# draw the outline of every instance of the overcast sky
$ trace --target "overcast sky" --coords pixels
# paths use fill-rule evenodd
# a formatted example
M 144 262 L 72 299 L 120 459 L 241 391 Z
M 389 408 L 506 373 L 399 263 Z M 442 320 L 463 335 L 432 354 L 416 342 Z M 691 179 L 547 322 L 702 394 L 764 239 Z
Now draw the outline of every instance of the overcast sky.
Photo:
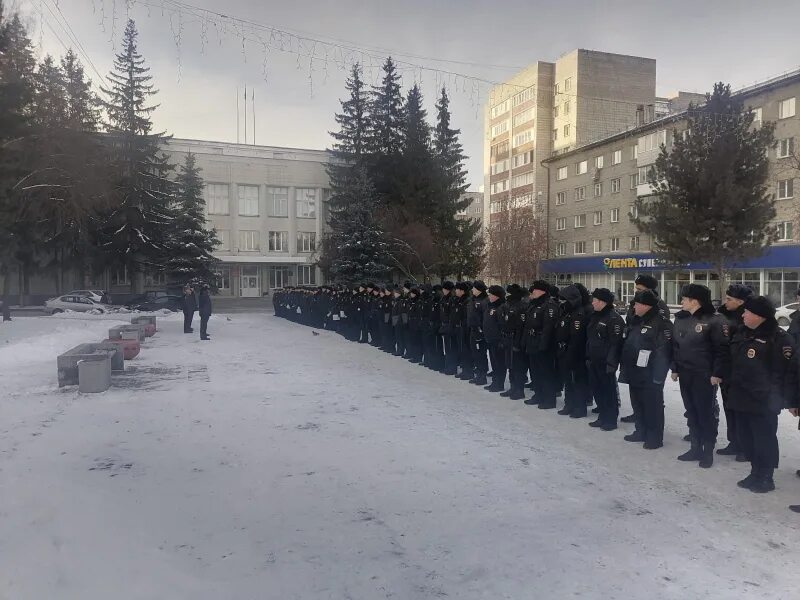
M 658 2 L 617 0 L 506 0 L 502 2 L 469 0 L 282 0 L 189 0 L 190 4 L 318 39 L 341 41 L 352 47 L 375 49 L 375 59 L 390 52 L 410 63 L 499 82 L 534 60 L 551 61 L 576 47 L 649 57 L 657 60 L 657 94 L 664 95 L 676 90 L 707 92 L 716 80 L 726 81 L 736 88 L 800 67 L 800 55 L 796 42 L 800 18 L 797 0 L 662 0 Z M 98 70 L 105 75 L 112 65 L 114 40 L 119 43 L 127 14 L 135 18 L 140 34 L 139 46 L 155 79 L 160 107 L 153 116 L 157 127 L 179 137 L 236 142 L 236 89 L 255 90 L 256 140 L 259 144 L 311 148 L 328 148 L 345 76 L 335 63 L 339 53 L 330 53 L 326 77 L 323 44 L 317 45 L 313 72 L 309 75 L 309 60 L 277 49 L 279 42 L 265 33 L 263 39 L 272 47 L 267 59 L 267 82 L 263 78 L 264 48 L 256 39 L 242 44 L 240 31 L 218 31 L 211 19 L 202 24 L 188 15 L 180 18 L 161 12 L 161 0 L 15 0 L 25 11 L 34 42 L 51 54 L 62 55 L 65 49 L 50 28 L 69 46 L 68 35 L 56 24 L 60 9 Z M 469 182 L 475 190 L 482 182 L 482 113 L 476 109 L 476 89 L 451 75 L 423 73 L 421 82 L 431 118 L 438 84 L 451 86 L 453 117 L 468 155 Z M 404 72 L 404 85 L 415 80 L 411 67 Z M 484 102 L 487 85 L 479 86 L 479 103 Z M 248 113 L 248 141 L 252 141 L 252 117 Z

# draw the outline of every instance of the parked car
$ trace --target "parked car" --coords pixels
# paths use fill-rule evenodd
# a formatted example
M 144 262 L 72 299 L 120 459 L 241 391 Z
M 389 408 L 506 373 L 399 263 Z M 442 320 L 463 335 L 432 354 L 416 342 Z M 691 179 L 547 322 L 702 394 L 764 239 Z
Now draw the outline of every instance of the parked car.
M 791 321 L 790 316 L 796 310 L 800 309 L 800 303 L 795 302 L 777 308 L 776 311 L 776 315 L 775 315 L 779 325 L 784 327 L 789 326 Z
M 129 305 L 132 310 L 143 311 L 147 312 L 158 311 L 164 309 L 174 312 L 178 312 L 182 310 L 182 297 L 174 295 L 168 295 L 164 296 L 160 296 L 147 301 Z
M 125 302 L 125 306 L 129 308 L 133 308 L 138 305 L 143 303 L 150 302 L 158 298 L 174 296 L 178 294 L 172 294 L 165 290 L 152 290 L 132 297 Z
M 65 295 L 77 295 L 81 296 L 86 297 L 98 303 L 102 303 L 103 301 L 104 292 L 100 290 L 76 290 L 65 293 Z
M 68 310 L 76 312 L 83 312 L 96 311 L 100 313 L 104 313 L 109 311 L 111 307 L 101 304 L 81 295 L 69 294 L 50 299 L 45 302 L 44 311 L 48 314 L 62 313 Z

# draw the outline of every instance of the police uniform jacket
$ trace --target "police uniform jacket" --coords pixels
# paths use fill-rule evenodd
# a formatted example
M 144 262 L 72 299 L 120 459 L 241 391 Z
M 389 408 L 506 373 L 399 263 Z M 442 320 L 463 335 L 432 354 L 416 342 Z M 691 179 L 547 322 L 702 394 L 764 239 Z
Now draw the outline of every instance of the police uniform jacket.
M 516 351 L 521 351 L 524 335 L 524 327 L 526 315 L 527 304 L 526 300 L 519 298 L 507 298 L 505 303 L 501 306 L 502 328 L 502 335 L 504 347 L 511 348 Z
M 489 344 L 497 344 L 501 343 L 503 323 L 503 314 L 502 307 L 505 302 L 503 298 L 499 298 L 494 302 L 487 302 L 482 312 L 483 321 L 482 328 L 485 341 Z
M 559 304 L 547 294 L 536 299 L 531 299 L 526 309 L 524 331 L 524 344 L 527 354 L 548 353 L 553 351 L 555 344 L 555 330 L 559 320 Z
M 557 354 L 559 365 L 565 368 L 574 369 L 584 366 L 586 345 L 586 326 L 588 322 L 588 315 L 579 290 L 573 286 L 569 286 L 560 291 L 565 300 L 561 308 L 561 317 L 556 328 Z
M 479 341 L 484 339 L 482 330 L 483 326 L 483 314 L 485 309 L 489 302 L 486 292 L 484 292 L 476 296 L 470 296 L 467 311 L 467 324 L 474 339 Z
M 624 322 L 621 316 L 615 311 L 613 306 L 609 304 L 601 311 L 596 311 L 591 315 L 587 328 L 587 336 L 586 355 L 587 361 L 597 366 L 606 366 L 606 372 L 615 373 L 619 365 L 624 331 Z
M 800 310 L 796 310 L 790 314 L 790 324 L 788 330 L 789 335 L 792 337 L 794 344 L 796 348 L 800 347 Z
M 448 335 L 453 334 L 454 330 L 451 318 L 454 308 L 454 300 L 455 300 L 452 290 L 449 294 L 443 295 L 440 300 L 438 309 L 439 315 L 439 334 Z
M 656 385 L 663 385 L 671 364 L 673 347 L 672 343 L 673 331 L 672 323 L 668 320 L 663 318 L 657 308 L 653 307 L 641 318 L 637 318 L 634 323 L 627 326 L 621 356 L 619 381 L 634 386 L 644 387 Z
M 676 313 L 673 334 L 673 356 L 672 371 L 677 374 L 686 371 L 704 373 L 723 379 L 727 377 L 729 362 L 729 326 L 723 317 L 715 313 L 711 304 L 700 308 L 693 314 L 683 310 Z

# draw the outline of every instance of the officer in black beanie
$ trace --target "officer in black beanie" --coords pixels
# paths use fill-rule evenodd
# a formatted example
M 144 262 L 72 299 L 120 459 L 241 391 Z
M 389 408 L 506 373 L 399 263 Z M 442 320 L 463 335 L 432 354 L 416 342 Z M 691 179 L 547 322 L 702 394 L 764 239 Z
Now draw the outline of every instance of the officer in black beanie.
M 488 369 L 487 348 L 483 330 L 484 314 L 489 301 L 486 293 L 487 287 L 483 281 L 477 279 L 472 286 L 470 302 L 468 306 L 467 319 L 470 332 L 470 342 L 474 371 L 473 377 L 469 382 L 476 385 L 486 385 Z
M 598 427 L 605 431 L 610 431 L 617 428 L 618 409 L 616 375 L 619 364 L 623 338 L 624 320 L 614 309 L 614 294 L 606 288 L 596 288 L 592 294 L 592 306 L 593 310 L 587 329 L 587 343 L 586 354 L 590 385 L 599 413 L 598 418 L 589 425 L 593 427 Z
M 520 400 L 525 398 L 524 388 L 528 366 L 528 361 L 522 345 L 524 324 L 527 305 L 523 288 L 517 284 L 509 284 L 506 289 L 506 303 L 501 307 L 502 315 L 502 334 L 505 359 L 509 374 L 510 389 L 500 394 L 514 400 Z
M 546 281 L 538 280 L 529 288 L 529 301 L 525 316 L 524 345 L 528 358 L 534 393 L 533 397 L 524 402 L 529 405 L 537 404 L 542 410 L 555 408 L 558 389 L 558 380 L 556 362 L 556 344 L 555 333 L 559 320 L 559 307 L 557 301 L 549 295 L 552 287 Z

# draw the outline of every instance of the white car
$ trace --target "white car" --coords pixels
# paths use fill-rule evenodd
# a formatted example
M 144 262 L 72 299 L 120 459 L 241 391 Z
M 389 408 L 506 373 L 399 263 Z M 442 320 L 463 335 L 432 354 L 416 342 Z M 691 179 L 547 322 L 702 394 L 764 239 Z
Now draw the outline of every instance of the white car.
M 110 310 L 109 306 L 101 304 L 81 295 L 69 294 L 46 300 L 44 310 L 49 315 L 66 312 L 68 310 L 75 312 L 83 312 L 96 311 L 99 313 L 104 313 Z
M 775 316 L 777 320 L 779 325 L 783 327 L 789 326 L 791 320 L 790 317 L 791 313 L 792 313 L 800 308 L 800 303 L 797 302 L 789 304 L 777 308 Z
M 104 292 L 99 290 L 75 290 L 66 293 L 65 295 L 76 295 L 86 297 L 98 303 L 102 303 L 102 299 Z

